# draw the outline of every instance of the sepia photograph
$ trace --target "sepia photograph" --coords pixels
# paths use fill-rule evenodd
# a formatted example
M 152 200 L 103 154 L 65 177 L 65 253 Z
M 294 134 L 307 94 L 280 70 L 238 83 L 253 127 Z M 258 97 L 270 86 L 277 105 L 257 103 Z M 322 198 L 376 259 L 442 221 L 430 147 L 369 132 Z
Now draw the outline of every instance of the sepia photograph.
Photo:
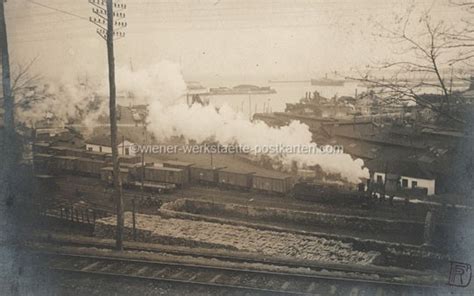
M 0 0 L 1 93 L 0 98 L 0 296 L 90 296 L 161 295 L 182 296 L 319 295 L 349 296 L 474 295 L 474 286 L 471 282 L 474 247 L 474 0 L 6 0 Z

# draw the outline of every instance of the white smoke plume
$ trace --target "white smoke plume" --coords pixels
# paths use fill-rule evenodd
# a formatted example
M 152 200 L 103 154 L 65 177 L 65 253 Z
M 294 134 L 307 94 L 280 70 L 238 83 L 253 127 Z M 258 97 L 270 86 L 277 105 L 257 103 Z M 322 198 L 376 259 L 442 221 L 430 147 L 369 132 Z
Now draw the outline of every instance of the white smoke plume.
M 85 132 L 91 131 L 92 127 L 99 124 L 99 118 L 107 114 L 108 102 L 101 97 L 98 93 L 101 87 L 98 85 L 94 85 L 91 81 L 75 79 L 66 79 L 46 84 L 38 84 L 15 94 L 15 99 L 17 103 L 16 114 L 17 120 L 30 127 L 34 127 L 41 123 L 52 124 L 56 126 L 64 126 L 70 124 L 79 124 L 84 127 L 86 127 Z
M 201 142 L 208 140 L 214 140 L 222 144 L 230 144 L 237 143 L 253 147 L 257 145 L 296 145 L 311 145 L 312 136 L 308 126 L 297 121 L 293 121 L 287 126 L 279 128 L 272 128 L 262 122 L 251 122 L 242 114 L 234 111 L 229 106 L 225 105 L 218 110 L 212 105 L 203 106 L 195 104 L 190 107 L 183 101 L 183 95 L 187 89 L 178 65 L 165 61 L 146 69 L 130 73 L 126 68 L 119 69 L 117 77 L 120 87 L 127 90 L 144 99 L 149 106 L 149 128 L 154 134 L 156 138 L 162 140 L 174 136 L 182 136 L 186 139 Z M 356 183 L 360 182 L 360 178 L 367 178 L 369 174 L 361 159 L 353 160 L 349 154 L 290 154 L 282 158 L 283 162 L 289 167 L 292 161 L 297 161 L 299 165 L 318 165 L 325 171 L 332 174 L 339 173 L 350 182 Z
M 183 95 L 186 91 L 186 85 L 178 65 L 168 61 L 164 61 L 133 73 L 126 67 L 117 69 L 117 79 L 118 91 L 132 93 L 136 99 L 134 103 L 145 103 L 149 105 L 149 129 L 160 141 L 175 136 L 182 136 L 186 139 L 200 142 L 211 140 L 224 144 L 240 144 L 252 147 L 267 145 L 316 145 L 311 142 L 312 135 L 307 125 L 294 121 L 287 126 L 276 128 L 270 127 L 263 122 L 252 122 L 243 114 L 235 111 L 226 104 L 217 110 L 213 105 L 202 106 L 196 103 L 190 107 L 186 104 Z M 83 81 L 75 79 L 40 86 L 21 94 L 22 101 L 28 103 L 18 109 L 17 115 L 19 120 L 30 125 L 46 120 L 52 120 L 63 125 L 73 122 L 89 128 L 86 132 L 99 124 L 99 117 L 108 115 L 108 84 L 105 80 L 102 84 L 93 85 L 90 80 Z M 339 174 L 350 182 L 357 183 L 360 178 L 368 178 L 368 172 L 361 159 L 353 160 L 349 154 L 290 154 L 286 155 L 276 155 L 288 169 L 294 160 L 300 165 L 319 165 L 326 173 Z

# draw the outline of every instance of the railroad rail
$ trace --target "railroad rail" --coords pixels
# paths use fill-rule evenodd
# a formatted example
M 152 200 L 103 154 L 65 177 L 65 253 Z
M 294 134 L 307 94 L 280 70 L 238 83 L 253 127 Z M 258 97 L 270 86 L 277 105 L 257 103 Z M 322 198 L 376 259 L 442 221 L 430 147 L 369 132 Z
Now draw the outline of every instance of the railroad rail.
M 258 294 L 273 295 L 401 295 L 407 291 L 411 294 L 418 295 L 436 295 L 436 287 L 427 285 L 398 283 L 371 279 L 363 279 L 289 272 L 246 269 L 198 264 L 178 263 L 96 255 L 42 252 L 46 255 L 48 268 L 61 272 L 68 272 L 101 276 L 116 277 L 153 281 L 161 281 L 182 284 L 205 286 L 236 290 Z
M 415 278 L 423 277 L 430 273 L 414 270 L 394 270 L 388 269 L 382 266 L 366 266 L 362 265 L 358 267 L 335 263 L 309 262 L 302 262 L 281 258 L 270 257 L 263 255 L 259 255 L 258 258 L 249 254 L 242 253 L 224 252 L 216 250 L 211 253 L 204 250 L 198 250 L 185 247 L 131 242 L 125 241 L 123 250 L 135 252 L 143 252 L 200 258 L 213 259 L 229 262 L 239 263 L 240 262 L 279 266 L 283 266 L 291 268 L 304 268 L 314 271 L 330 271 L 369 277 L 375 274 L 379 280 L 391 281 L 402 276 L 410 276 Z M 113 249 L 115 245 L 115 241 L 104 239 L 98 240 L 88 237 L 74 235 L 74 238 L 67 238 L 49 234 L 47 235 L 38 235 L 35 241 L 53 245 L 86 248 Z

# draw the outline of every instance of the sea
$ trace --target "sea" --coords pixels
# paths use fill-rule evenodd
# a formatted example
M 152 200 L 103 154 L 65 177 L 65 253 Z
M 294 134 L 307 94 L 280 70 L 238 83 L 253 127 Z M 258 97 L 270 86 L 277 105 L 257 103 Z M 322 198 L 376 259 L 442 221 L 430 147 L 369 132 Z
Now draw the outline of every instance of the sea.
M 277 91 L 272 94 L 253 94 L 231 95 L 201 95 L 201 98 L 207 101 L 218 108 L 226 104 L 231 107 L 234 111 L 242 113 L 250 118 L 256 113 L 284 112 L 287 103 L 297 103 L 308 92 L 318 91 L 321 96 L 331 99 L 336 97 L 347 96 L 354 97 L 356 93 L 368 92 L 368 88 L 355 81 L 346 81 L 343 86 L 321 86 L 311 85 L 310 81 L 281 82 L 267 81 L 253 81 L 252 83 L 231 81 L 224 83 L 223 82 L 217 83 L 198 81 L 207 89 L 214 87 L 232 87 L 241 84 L 250 84 L 260 86 L 269 86 Z M 436 89 L 424 89 L 423 92 L 428 93 L 441 93 Z M 461 90 L 466 89 L 466 87 L 460 87 L 455 90 Z

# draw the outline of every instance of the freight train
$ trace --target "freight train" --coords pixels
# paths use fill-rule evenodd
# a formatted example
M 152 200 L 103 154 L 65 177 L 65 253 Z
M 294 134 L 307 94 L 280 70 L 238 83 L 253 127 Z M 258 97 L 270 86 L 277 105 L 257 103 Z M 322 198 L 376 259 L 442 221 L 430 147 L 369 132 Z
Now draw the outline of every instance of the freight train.
M 203 184 L 211 186 L 249 191 L 254 191 L 271 194 L 284 195 L 290 194 L 294 186 L 294 179 L 290 176 L 273 173 L 269 174 L 232 170 L 225 167 L 218 167 L 202 166 L 176 161 L 164 161 L 161 167 L 148 163 L 143 163 L 140 156 L 127 156 L 119 155 L 120 171 L 120 181 L 124 187 L 137 187 L 155 191 L 164 191 L 186 186 L 190 184 Z M 46 143 L 35 143 L 34 148 L 34 164 L 35 170 L 52 174 L 69 174 L 99 178 L 107 184 L 112 184 L 113 176 L 112 159 L 110 154 L 66 147 L 50 146 Z

